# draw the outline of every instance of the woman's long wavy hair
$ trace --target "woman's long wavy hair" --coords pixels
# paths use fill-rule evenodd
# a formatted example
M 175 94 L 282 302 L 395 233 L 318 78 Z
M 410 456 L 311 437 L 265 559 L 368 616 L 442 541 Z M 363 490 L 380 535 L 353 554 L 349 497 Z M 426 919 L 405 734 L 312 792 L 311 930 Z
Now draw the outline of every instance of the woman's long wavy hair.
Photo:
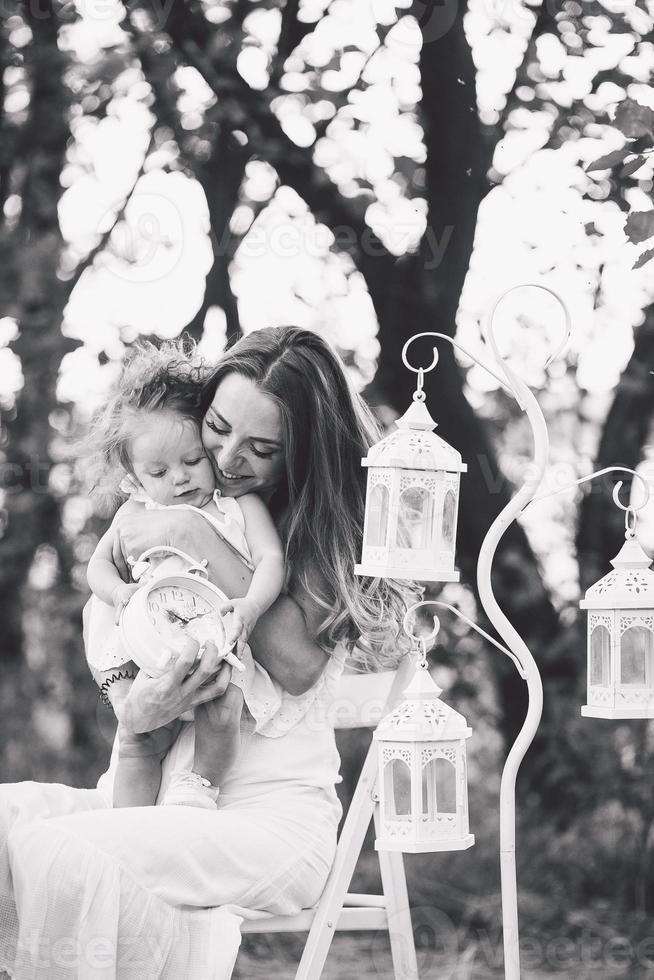
M 308 595 L 325 613 L 316 640 L 327 648 L 342 640 L 354 650 L 353 659 L 366 669 L 394 666 L 408 644 L 400 628 L 409 597 L 415 594 L 408 584 L 355 576 L 354 565 L 360 558 L 364 520 L 366 478 L 360 462 L 370 446 L 380 438 L 380 430 L 369 409 L 350 385 L 339 357 L 319 335 L 297 327 L 260 328 L 237 342 L 224 355 L 205 386 L 202 405 L 206 412 L 222 380 L 233 372 L 251 380 L 278 405 L 281 411 L 286 477 L 269 503 L 285 545 L 288 592 Z

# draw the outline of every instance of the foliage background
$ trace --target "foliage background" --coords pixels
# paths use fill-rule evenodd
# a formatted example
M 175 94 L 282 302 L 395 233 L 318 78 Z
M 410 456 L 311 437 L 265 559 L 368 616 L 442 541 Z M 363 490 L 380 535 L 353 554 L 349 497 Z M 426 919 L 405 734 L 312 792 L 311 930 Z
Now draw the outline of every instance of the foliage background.
M 80 610 L 86 598 L 85 565 L 107 517 L 91 510 L 73 443 L 119 369 L 125 349 L 138 335 L 171 337 L 186 329 L 214 359 L 228 340 L 268 324 L 294 322 L 317 330 L 338 347 L 356 383 L 387 426 L 407 407 L 415 379 L 401 367 L 400 351 L 408 335 L 427 329 L 444 331 L 484 358 L 481 321 L 504 288 L 539 281 L 557 290 L 570 308 L 574 327 L 567 353 L 545 373 L 542 366 L 563 325 L 559 309 L 541 294 L 522 290 L 501 306 L 497 326 L 507 353 L 537 390 L 552 434 L 550 489 L 611 463 L 653 470 L 654 281 L 652 277 L 653 7 L 644 0 L 442 0 L 130 0 L 2 0 L 0 39 L 0 181 L 1 610 L 0 777 L 92 785 L 109 758 L 113 719 L 99 704 L 80 650 Z M 499 600 L 532 649 L 543 673 L 546 697 L 543 725 L 520 778 L 519 855 L 526 976 L 636 976 L 652 970 L 652 725 L 580 720 L 584 691 L 584 628 L 576 603 L 619 548 L 622 530 L 606 481 L 583 493 L 559 495 L 529 510 L 503 541 L 494 582 Z M 433 658 L 438 681 L 476 730 L 469 747 L 475 851 L 407 862 L 427 975 L 470 977 L 495 975 L 498 960 L 497 798 L 502 759 L 524 714 L 524 690 L 515 673 L 455 623 L 445 622 Z M 463 583 L 442 593 L 483 624 L 473 587 L 476 558 L 485 532 L 530 461 L 530 437 L 518 410 L 478 368 L 443 345 L 438 369 L 426 378 L 427 402 L 445 437 L 470 465 L 462 493 L 458 551 Z M 390 975 L 382 940 L 341 940 L 332 976 L 349 976 L 353 956 L 361 976 Z M 251 939 L 238 966 L 242 976 L 270 975 L 270 956 L 292 976 L 293 944 Z M 341 739 L 345 798 L 350 793 L 366 739 L 359 731 Z M 654 549 L 654 513 L 650 507 L 640 523 L 641 542 Z M 361 888 L 375 878 L 373 853 L 362 863 Z

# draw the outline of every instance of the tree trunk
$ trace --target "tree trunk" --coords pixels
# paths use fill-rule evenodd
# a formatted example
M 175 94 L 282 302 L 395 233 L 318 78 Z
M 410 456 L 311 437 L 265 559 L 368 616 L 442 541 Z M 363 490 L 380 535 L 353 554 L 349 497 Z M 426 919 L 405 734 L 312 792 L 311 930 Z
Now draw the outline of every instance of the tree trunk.
M 239 191 L 250 154 L 247 148 L 240 145 L 229 132 L 221 130 L 216 138 L 209 161 L 196 169 L 195 175 L 203 187 L 209 208 L 214 263 L 207 277 L 204 299 L 201 308 L 185 330 L 198 341 L 201 337 L 206 314 L 211 307 L 218 306 L 224 311 L 226 317 L 228 345 L 234 343 L 241 334 L 237 303 L 231 288 L 229 270 L 238 242 L 230 229 L 230 222 L 238 200 Z
M 59 524 L 58 505 L 48 488 L 51 430 L 49 417 L 56 404 L 55 390 L 58 370 L 63 354 L 76 346 L 62 336 L 60 328 L 66 288 L 56 275 L 62 242 L 59 229 L 57 206 L 61 191 L 60 178 L 69 133 L 67 119 L 68 98 L 63 83 L 65 59 L 57 44 L 59 21 L 56 7 L 48 1 L 46 14 L 26 3 L 23 12 L 33 37 L 24 57 L 31 86 L 30 110 L 24 136 L 25 153 L 21 220 L 13 238 L 15 275 L 13 308 L 18 318 L 20 334 L 12 346 L 21 361 L 24 383 L 12 413 L 5 420 L 7 446 L 5 472 L 7 524 L 0 545 L 0 598 L 3 620 L 3 655 L 17 657 L 22 647 L 21 599 L 26 579 L 38 545 L 58 542 Z

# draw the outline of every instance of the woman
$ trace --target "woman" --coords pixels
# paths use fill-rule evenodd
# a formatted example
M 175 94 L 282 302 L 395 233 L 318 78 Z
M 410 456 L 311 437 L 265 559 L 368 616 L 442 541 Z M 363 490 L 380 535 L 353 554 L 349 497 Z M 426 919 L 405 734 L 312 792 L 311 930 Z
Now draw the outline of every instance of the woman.
M 274 740 L 246 732 L 240 757 L 221 789 L 218 811 L 181 807 L 110 808 L 111 782 L 116 757 L 94 791 L 27 782 L 1 788 L 0 803 L 0 968 L 21 979 L 148 978 L 199 980 L 230 977 L 239 942 L 239 914 L 294 913 L 317 902 L 333 859 L 340 808 L 335 791 L 339 762 L 325 710 L 349 648 L 362 638 L 369 662 L 380 662 L 383 637 L 397 630 L 404 604 L 402 592 L 390 583 L 366 583 L 354 577 L 364 511 L 364 484 L 359 462 L 376 433 L 360 400 L 351 392 L 339 360 L 317 335 L 294 328 L 261 330 L 243 339 L 223 357 L 207 388 L 203 438 L 223 494 L 236 496 L 255 490 L 266 497 L 286 547 L 288 591 L 261 620 L 251 638 L 253 653 L 286 690 L 287 734 Z M 151 731 L 226 689 L 228 669 L 209 645 L 196 672 L 187 677 L 197 651 L 192 641 L 165 678 L 119 678 L 107 690 L 121 723 L 136 731 Z M 192 555 L 209 559 L 211 578 L 231 597 L 247 591 L 248 571 L 214 535 L 207 537 L 201 518 L 191 513 L 180 535 L 178 514 L 174 541 L 164 510 L 133 519 L 127 513 L 117 532 L 116 562 L 153 544 L 176 544 Z M 193 723 L 186 723 L 163 765 L 161 796 L 173 771 L 189 764 L 193 743 Z

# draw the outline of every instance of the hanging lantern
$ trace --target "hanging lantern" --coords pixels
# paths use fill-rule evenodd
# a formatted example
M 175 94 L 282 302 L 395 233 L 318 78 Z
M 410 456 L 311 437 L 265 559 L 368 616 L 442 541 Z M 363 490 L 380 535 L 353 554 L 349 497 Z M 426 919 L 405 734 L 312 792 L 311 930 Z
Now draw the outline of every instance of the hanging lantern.
M 635 538 L 633 512 L 631 524 L 628 519 L 626 540 L 620 552 L 611 562 L 615 568 L 587 591 L 579 607 L 588 610 L 588 704 L 581 708 L 582 716 L 615 719 L 654 718 L 654 571 L 650 570 L 651 561 Z
M 424 394 L 419 386 L 412 405 L 395 424 L 397 429 L 371 448 L 362 463 L 368 470 L 366 509 L 361 564 L 354 566 L 358 575 L 426 581 L 459 581 L 459 574 L 454 565 L 460 474 L 468 470 L 459 453 L 434 433 L 436 426 L 424 403 Z
M 440 700 L 441 690 L 431 678 L 424 654 L 404 694 L 404 700 L 380 722 L 372 737 L 378 742 L 380 818 L 375 849 L 416 853 L 467 849 L 474 844 L 474 836 L 469 833 L 465 741 L 472 733 L 464 717 Z

